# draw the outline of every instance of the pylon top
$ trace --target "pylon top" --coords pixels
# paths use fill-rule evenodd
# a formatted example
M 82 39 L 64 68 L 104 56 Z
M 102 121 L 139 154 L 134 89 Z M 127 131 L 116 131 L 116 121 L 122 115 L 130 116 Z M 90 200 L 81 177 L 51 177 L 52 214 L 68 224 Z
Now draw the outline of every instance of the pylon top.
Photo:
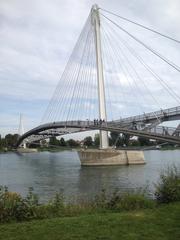
M 99 8 L 97 4 L 93 4 L 95 5 L 92 5 L 92 10 L 98 10 Z
M 97 22 L 97 19 L 100 24 L 99 11 L 99 6 L 96 4 L 94 4 L 91 9 L 91 19 L 93 26 L 96 20 Z

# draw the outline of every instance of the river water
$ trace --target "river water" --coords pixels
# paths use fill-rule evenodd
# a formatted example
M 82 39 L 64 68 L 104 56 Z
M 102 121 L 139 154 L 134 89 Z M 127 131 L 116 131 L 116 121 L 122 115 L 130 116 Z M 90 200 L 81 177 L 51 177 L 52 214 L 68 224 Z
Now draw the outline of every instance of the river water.
M 144 151 L 146 161 L 146 165 L 118 166 L 84 167 L 81 168 L 77 153 L 74 151 L 50 152 L 26 153 L 22 154 L 12 153 L 6 153 L 0 154 L 0 185 L 7 185 L 11 191 L 15 191 L 20 193 L 24 196 L 26 195 L 29 187 L 33 187 L 35 192 L 39 195 L 41 201 L 48 201 L 57 191 L 63 191 L 66 198 L 75 198 L 78 196 L 87 197 L 91 197 L 98 193 L 103 188 L 105 188 L 111 192 L 117 189 L 122 192 L 138 188 L 144 188 L 148 186 L 150 191 L 154 191 L 154 184 L 158 181 L 160 173 L 164 170 L 173 165 L 180 166 L 180 150 L 163 151 L 156 150 L 152 151 Z

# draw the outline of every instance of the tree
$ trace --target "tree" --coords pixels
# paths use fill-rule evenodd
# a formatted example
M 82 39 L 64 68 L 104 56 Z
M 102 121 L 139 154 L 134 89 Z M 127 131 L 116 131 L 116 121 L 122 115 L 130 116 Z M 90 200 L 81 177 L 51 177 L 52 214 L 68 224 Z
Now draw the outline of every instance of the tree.
M 59 145 L 62 146 L 66 146 L 67 145 L 65 140 L 63 139 L 65 138 L 61 138 L 59 141 Z
M 118 145 L 119 142 L 120 134 L 116 132 L 110 132 L 110 138 L 111 136 L 110 140 L 111 138 L 110 143 L 110 145 L 114 145 L 118 146 L 119 144 Z
M 2 138 L 0 134 L 0 149 L 2 149 L 8 146 L 7 145 L 5 138 Z
M 139 139 L 132 139 L 130 143 L 130 145 L 135 147 L 140 146 L 140 144 L 138 140 Z
M 44 139 L 40 141 L 41 145 L 45 146 L 46 144 L 47 146 L 47 141 Z
M 122 144 L 126 146 L 130 145 L 129 144 L 130 139 L 130 135 L 128 134 L 124 134 L 123 132 L 122 137 Z
M 138 140 L 141 146 L 146 146 L 150 145 L 150 140 L 146 138 L 142 137 L 139 137 Z
M 93 145 L 93 141 L 91 136 L 89 136 L 85 138 L 84 141 L 84 145 L 88 146 L 92 146 Z
M 59 146 L 59 140 L 55 138 L 57 137 L 54 136 L 50 137 L 49 144 L 49 145 L 58 146 Z
M 17 142 L 19 135 L 17 134 L 7 134 L 5 137 L 5 139 L 6 147 L 10 147 L 10 148 L 15 146 L 15 145 Z
M 98 147 L 99 147 L 100 143 L 100 137 L 98 133 L 96 135 L 95 133 L 94 142 L 95 146 Z
M 71 147 L 76 147 L 80 144 L 78 142 L 73 139 L 69 139 L 67 142 L 67 144 Z

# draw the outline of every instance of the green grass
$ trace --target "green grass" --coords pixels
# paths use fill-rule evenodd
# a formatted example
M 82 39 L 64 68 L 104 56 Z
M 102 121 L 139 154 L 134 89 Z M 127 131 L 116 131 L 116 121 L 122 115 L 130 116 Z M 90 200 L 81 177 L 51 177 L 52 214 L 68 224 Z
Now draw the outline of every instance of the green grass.
M 5 240 L 69 240 L 73 239 L 80 240 L 122 240 L 141 240 L 145 239 L 150 240 L 176 240 L 180 239 L 180 202 L 177 203 L 167 204 L 154 209 L 149 209 L 137 211 L 107 213 L 103 213 L 87 215 L 82 215 L 75 217 L 69 217 L 40 220 L 36 220 L 29 222 L 5 224 L 0 224 L 0 239 Z

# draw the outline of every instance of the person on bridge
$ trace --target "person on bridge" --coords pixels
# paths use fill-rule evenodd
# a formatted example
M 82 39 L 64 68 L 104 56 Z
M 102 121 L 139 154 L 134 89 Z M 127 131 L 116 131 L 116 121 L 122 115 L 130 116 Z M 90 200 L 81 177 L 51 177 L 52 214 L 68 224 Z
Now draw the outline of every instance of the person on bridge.
M 104 118 L 102 121 L 102 119 L 98 120 L 99 119 L 94 119 L 94 126 L 99 125 L 103 125 L 105 122 Z

